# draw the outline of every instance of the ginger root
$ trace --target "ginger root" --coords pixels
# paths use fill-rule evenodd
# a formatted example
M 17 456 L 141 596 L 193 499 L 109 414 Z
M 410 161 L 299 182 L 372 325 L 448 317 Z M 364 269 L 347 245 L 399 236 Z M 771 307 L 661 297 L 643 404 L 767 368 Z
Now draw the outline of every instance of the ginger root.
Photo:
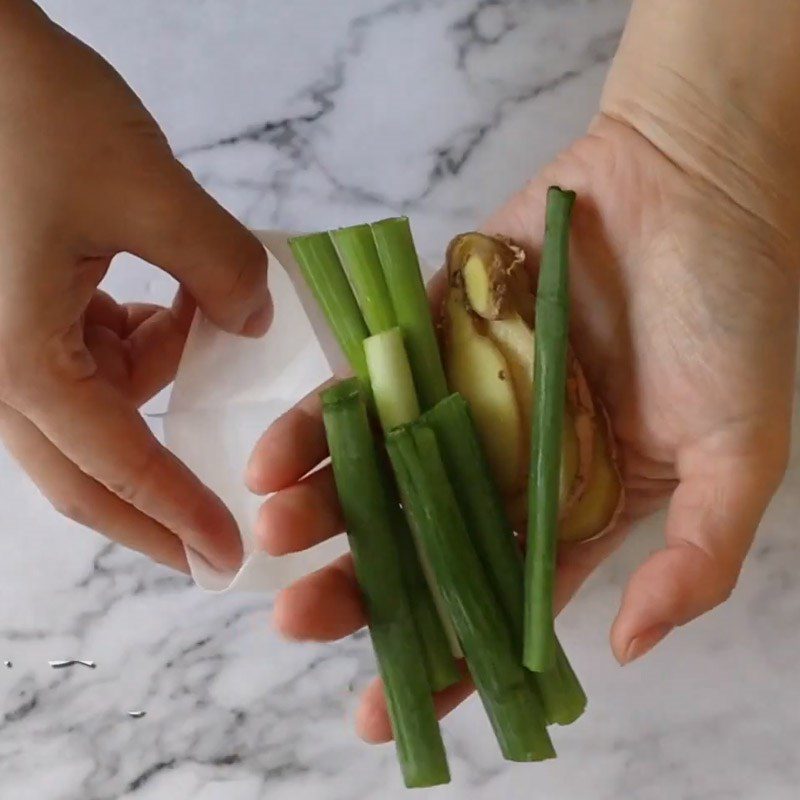
M 443 312 L 444 361 L 449 388 L 463 395 L 470 405 L 489 464 L 515 523 L 525 516 L 529 466 L 533 392 L 534 332 L 533 321 L 534 297 L 523 250 L 509 241 L 472 232 L 454 238 L 447 250 L 448 291 Z M 560 539 L 576 541 L 599 536 L 614 524 L 623 504 L 623 491 L 613 445 L 613 435 L 606 413 L 595 403 L 577 359 L 569 352 L 561 467 Z

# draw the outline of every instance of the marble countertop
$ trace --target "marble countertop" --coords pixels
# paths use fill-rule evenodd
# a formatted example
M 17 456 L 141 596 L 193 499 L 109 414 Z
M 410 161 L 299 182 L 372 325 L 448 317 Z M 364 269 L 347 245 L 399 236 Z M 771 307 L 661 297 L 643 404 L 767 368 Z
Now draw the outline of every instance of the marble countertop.
M 402 211 L 410 215 L 423 255 L 435 262 L 451 234 L 470 227 L 583 129 L 591 116 L 628 7 L 623 0 L 364 0 L 214 3 L 191 0 L 48 0 L 42 4 L 55 18 L 104 54 L 144 98 L 186 163 L 215 196 L 252 227 L 310 228 L 354 222 Z M 56 516 L 4 454 L 0 456 L 0 797 L 29 800 L 386 800 L 405 797 L 391 747 L 371 748 L 357 741 L 351 725 L 357 694 L 373 672 L 370 646 L 364 635 L 330 646 L 288 644 L 269 631 L 270 598 L 205 594 L 188 582 Z M 735 595 L 724 607 L 675 634 L 644 661 L 622 669 L 612 660 L 606 637 L 627 574 L 659 541 L 660 519 L 644 527 L 591 579 L 562 618 L 563 640 L 591 698 L 582 722 L 554 735 L 561 759 L 538 767 L 502 763 L 481 709 L 471 700 L 444 724 L 453 770 L 453 785 L 411 796 L 479 800 L 501 797 L 565 800 L 782 800 L 796 797 L 800 778 L 796 628 L 800 618 L 799 477 L 796 453 L 785 485 L 771 508 Z M 165 300 L 173 290 L 169 279 L 129 259 L 115 266 L 106 282 L 120 298 Z M 48 659 L 91 658 L 98 668 L 50 669 Z

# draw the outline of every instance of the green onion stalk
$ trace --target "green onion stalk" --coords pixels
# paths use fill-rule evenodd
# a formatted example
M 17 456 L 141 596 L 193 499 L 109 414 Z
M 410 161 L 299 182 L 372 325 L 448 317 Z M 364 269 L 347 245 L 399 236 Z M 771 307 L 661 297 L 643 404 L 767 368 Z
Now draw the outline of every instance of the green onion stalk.
M 394 324 L 396 317 L 370 227 L 361 225 L 327 233 L 317 233 L 290 239 L 290 245 L 305 277 L 322 309 L 341 348 L 369 398 L 373 400 L 385 429 L 414 419 L 420 414 L 411 368 L 408 363 L 401 330 Z M 397 526 L 407 583 L 415 589 L 413 608 L 423 642 L 433 690 L 440 690 L 461 678 L 453 658 L 462 655 L 452 624 L 446 616 L 440 594 L 422 557 L 414 559 L 406 544 L 409 536 L 407 527 Z M 442 651 L 442 641 L 447 641 L 449 654 Z M 370 337 L 366 319 L 376 335 Z M 422 591 L 421 586 L 427 580 L 428 591 Z M 392 323 L 392 327 L 376 330 Z
M 420 266 L 407 217 L 382 220 L 372 224 L 371 228 L 397 322 L 403 332 L 420 404 L 423 410 L 431 407 L 448 394 L 447 386 Z
M 518 655 L 521 661 L 524 618 L 524 564 L 521 551 L 481 446 L 468 404 L 460 394 L 452 394 L 425 413 L 422 418 L 435 433 L 443 461 L 475 548 L 512 631 Z M 537 687 L 549 722 L 564 725 L 573 723 L 586 709 L 586 696 L 562 648 L 558 642 L 555 668 L 543 673 L 529 675 Z
M 568 339 L 569 297 L 568 291 L 569 227 L 575 193 L 551 186 L 547 192 L 545 231 L 536 298 L 534 378 L 534 402 L 532 432 L 525 586 L 525 625 L 523 659 L 526 668 L 540 673 L 553 669 L 556 653 L 553 600 L 560 493 L 559 488 L 564 408 L 566 393 L 566 366 Z
M 315 233 L 294 238 L 289 241 L 292 252 L 300 267 L 304 277 L 323 311 L 336 339 L 363 389 L 368 391 L 369 381 L 363 345 L 363 341 L 369 334 L 367 327 L 353 292 L 341 265 L 330 237 L 327 233 Z
M 393 430 L 387 437 L 387 445 L 409 522 L 423 546 L 459 637 L 469 669 L 488 715 L 505 758 L 515 761 L 537 761 L 555 757 L 539 697 L 520 662 L 509 627 L 472 543 L 444 466 L 434 434 L 430 427 L 419 422 Z
M 392 490 L 385 479 L 386 473 L 381 466 L 359 385 L 354 378 L 337 385 L 323 393 L 323 415 L 335 480 L 346 523 L 356 576 L 368 611 L 370 634 L 382 680 L 401 770 L 407 787 L 426 787 L 450 782 L 448 765 L 429 685 L 422 648 L 404 583 L 396 540 L 395 504 Z

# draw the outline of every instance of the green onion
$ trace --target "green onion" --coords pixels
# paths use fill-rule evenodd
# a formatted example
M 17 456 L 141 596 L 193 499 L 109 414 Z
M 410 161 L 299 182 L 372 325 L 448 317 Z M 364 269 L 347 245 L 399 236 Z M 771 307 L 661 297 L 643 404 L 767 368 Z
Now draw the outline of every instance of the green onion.
M 360 310 L 328 233 L 315 233 L 289 239 L 290 247 L 332 330 L 355 375 L 360 379 L 365 390 L 369 385 L 366 361 L 362 342 L 369 334 Z
M 371 230 L 369 224 L 363 224 L 329 232 L 352 288 L 370 333 L 376 334 L 396 326 L 397 321 Z
M 416 420 L 419 416 L 419 408 L 401 332 L 398 327 L 366 339 L 364 344 L 373 395 L 382 426 L 386 432 L 400 425 Z M 428 587 L 428 593 L 439 621 L 438 628 L 442 630 L 449 644 L 452 666 L 452 657 L 459 658 L 463 655 L 450 619 L 424 553 L 414 536 L 413 540 L 417 550 L 418 564 L 416 568 L 411 558 L 406 559 L 406 569 L 413 573 L 413 578 L 421 571 Z M 437 627 L 426 620 L 422 624 L 423 644 L 432 651 L 426 656 L 434 662 L 443 659 L 438 651 L 440 642 Z M 437 688 L 443 688 L 438 677 L 434 682 Z M 424 616 L 428 614 L 428 608 L 421 596 L 421 602 L 425 605 Z
M 534 381 L 534 406 L 532 432 L 525 589 L 526 593 L 525 610 L 524 665 L 533 672 L 543 672 L 552 668 L 555 662 L 553 593 L 555 570 L 559 503 L 559 483 L 565 397 L 569 302 L 568 289 L 568 264 L 569 224 L 575 193 L 550 186 L 547 196 L 545 231 L 536 299 Z
M 555 640 L 555 668 L 542 673 L 529 673 L 536 676 L 545 707 L 546 713 L 549 721 L 561 725 L 569 725 L 576 721 L 585 711 L 587 704 L 586 694 L 565 653 L 556 635 Z
M 421 407 L 427 409 L 446 396 L 448 392 L 436 336 L 432 321 L 429 303 L 408 221 L 405 217 L 383 220 L 370 225 L 398 324 L 403 331 L 415 384 Z
M 337 489 L 344 514 L 357 578 L 368 610 L 370 632 L 383 684 L 400 764 L 406 785 L 410 787 L 431 786 L 449 782 L 449 770 L 428 682 L 423 655 L 404 584 L 396 540 L 392 493 L 384 478 L 358 382 L 351 378 L 322 393 L 323 415 Z
M 417 423 L 393 430 L 387 437 L 388 449 L 409 521 L 423 547 L 454 624 L 467 659 L 467 663 L 504 755 L 508 760 L 521 761 L 543 760 L 555 755 L 545 724 L 544 714 L 538 696 L 519 661 L 511 632 L 472 544 L 443 464 L 433 431 L 426 425 Z
M 443 603 L 437 606 L 438 592 L 435 597 L 421 565 L 421 560 L 406 518 L 399 504 L 394 504 L 395 535 L 399 553 L 403 579 L 419 638 L 422 644 L 423 657 L 430 687 L 433 692 L 440 691 L 458 682 L 462 676 L 454 657 L 454 641 L 459 657 L 460 653 L 455 634 Z
M 363 343 L 370 382 L 375 403 L 382 426 L 386 431 L 419 418 L 420 411 L 401 331 L 398 327 L 394 327 L 365 339 Z
M 318 233 L 294 238 L 290 242 L 294 254 L 356 376 L 362 381 L 365 396 L 373 399 L 371 383 L 375 378 L 381 398 L 379 412 L 385 425 L 392 427 L 396 419 L 403 422 L 416 418 L 420 414 L 412 381 L 409 386 L 408 370 L 397 366 L 407 359 L 402 341 L 395 333 L 368 343 L 369 335 L 364 320 L 333 244 L 332 234 L 345 243 L 343 249 L 355 249 L 354 241 L 363 240 L 363 235 L 354 238 L 347 235 L 348 228 L 334 234 Z M 450 645 L 451 657 L 461 657 L 461 650 L 437 587 L 430 576 L 430 571 L 421 555 L 421 569 L 429 584 L 429 593 L 441 619 L 440 624 Z M 434 663 L 442 659 L 437 650 L 439 642 L 434 626 L 423 620 L 424 646 L 434 648 L 425 658 Z M 353 267 L 354 282 L 363 288 L 367 267 Z M 441 674 L 433 676 L 432 682 L 438 686 L 443 681 Z M 411 559 L 406 559 L 406 570 L 412 570 Z M 367 362 L 368 357 L 372 362 L 372 377 Z
M 504 611 L 515 641 L 517 655 L 521 660 L 524 617 L 524 568 L 522 555 L 497 487 L 492 477 L 467 403 L 460 394 L 452 394 L 424 414 L 422 418 L 434 431 L 445 467 L 472 540 L 495 595 Z M 585 710 L 586 696 L 562 648 L 557 642 L 556 664 L 552 670 L 529 677 L 535 681 L 544 706 L 548 722 L 565 725 L 575 721 Z
M 475 548 L 483 564 L 494 591 L 510 622 L 521 630 L 524 596 L 521 552 L 492 477 L 476 432 L 468 404 L 460 394 L 452 394 L 424 414 L 422 418 L 434 431 L 443 461 Z

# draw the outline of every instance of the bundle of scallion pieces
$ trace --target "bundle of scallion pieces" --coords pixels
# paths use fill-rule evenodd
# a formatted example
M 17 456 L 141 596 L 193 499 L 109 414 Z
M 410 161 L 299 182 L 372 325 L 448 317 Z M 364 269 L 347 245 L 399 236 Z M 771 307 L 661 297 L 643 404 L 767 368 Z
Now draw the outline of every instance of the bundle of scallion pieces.
M 476 422 L 491 410 L 491 398 L 473 390 L 487 362 L 469 353 L 480 348 L 480 324 L 472 337 L 464 325 L 453 332 L 454 300 L 473 323 L 477 312 L 464 301 L 485 280 L 485 298 L 507 293 L 515 277 L 508 271 L 505 289 L 485 258 L 485 268 L 452 269 L 444 313 L 446 342 L 443 359 L 408 220 L 399 218 L 292 238 L 290 246 L 355 375 L 322 392 L 323 414 L 335 480 L 345 520 L 356 573 L 368 613 L 370 633 L 384 689 L 401 769 L 407 787 L 425 787 L 449 782 L 449 771 L 432 695 L 463 679 L 462 658 L 479 694 L 505 759 L 534 762 L 556 756 L 546 726 L 574 722 L 585 709 L 586 696 L 554 634 L 552 592 L 558 522 L 566 367 L 566 242 L 572 194 L 553 188 L 549 194 L 547 233 L 539 287 L 544 332 L 536 338 L 537 383 L 520 394 L 532 400 L 527 412 L 534 436 L 518 427 L 519 437 L 534 448 L 530 461 L 531 530 L 527 573 L 487 438 L 492 433 Z M 534 340 L 530 326 L 521 347 L 531 365 L 534 361 Z M 506 244 L 483 237 L 498 248 Z M 512 381 L 511 368 L 502 379 Z

